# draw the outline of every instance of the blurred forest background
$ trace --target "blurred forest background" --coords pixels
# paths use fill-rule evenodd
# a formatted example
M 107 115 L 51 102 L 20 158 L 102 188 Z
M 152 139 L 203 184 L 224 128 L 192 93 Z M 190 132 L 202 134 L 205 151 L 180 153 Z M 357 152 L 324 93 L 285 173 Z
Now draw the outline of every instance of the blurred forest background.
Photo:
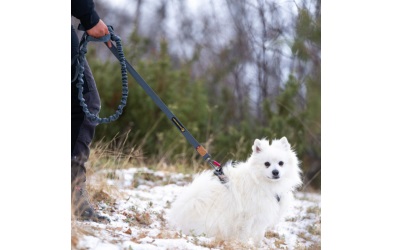
M 104 22 L 113 26 L 115 31 L 122 39 L 126 58 L 197 140 L 208 150 L 215 160 L 222 162 L 232 159 L 242 161 L 249 156 L 254 139 L 266 137 L 272 139 L 286 136 L 301 160 L 305 186 L 320 190 L 321 183 L 321 0 L 247 0 L 212 0 L 206 1 L 162 0 L 154 1 L 133 0 L 119 1 L 95 0 L 96 8 Z M 175 127 L 144 92 L 131 76 L 129 76 L 129 98 L 123 114 L 115 123 L 97 126 L 95 141 L 112 142 L 111 148 L 117 146 L 121 152 L 135 160 L 161 161 L 167 164 L 185 164 L 188 169 L 194 164 L 202 164 L 202 159 Z M 104 45 L 90 43 L 87 58 L 94 74 L 102 101 L 101 117 L 107 117 L 115 112 L 121 98 L 121 80 L 119 63 Z M 78 25 L 74 18 L 71 23 Z

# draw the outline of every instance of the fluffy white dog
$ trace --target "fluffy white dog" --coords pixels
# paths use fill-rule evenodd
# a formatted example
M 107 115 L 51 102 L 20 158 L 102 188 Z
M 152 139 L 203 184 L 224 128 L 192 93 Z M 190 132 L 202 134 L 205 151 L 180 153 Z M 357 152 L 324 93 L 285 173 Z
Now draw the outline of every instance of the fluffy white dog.
M 228 163 L 223 169 L 225 175 L 228 179 L 227 184 L 222 184 L 218 178 L 209 170 L 203 172 L 196 176 L 193 182 L 187 187 L 183 191 L 172 205 L 171 209 L 167 216 L 169 223 L 186 234 L 203 234 L 221 240 L 239 240 L 246 243 L 250 240 L 257 244 L 261 242 L 267 228 L 279 222 L 292 203 L 294 190 L 301 185 L 299 162 L 287 139 L 284 137 L 279 140 L 273 140 L 271 144 L 265 139 L 256 139 L 252 148 L 252 154 L 246 162 Z

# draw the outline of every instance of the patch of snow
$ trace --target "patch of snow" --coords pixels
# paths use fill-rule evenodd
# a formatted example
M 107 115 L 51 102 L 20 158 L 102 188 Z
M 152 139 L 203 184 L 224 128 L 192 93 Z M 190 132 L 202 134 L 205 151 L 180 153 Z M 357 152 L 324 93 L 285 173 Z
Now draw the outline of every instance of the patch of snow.
M 213 247 L 217 249 L 225 248 L 223 244 L 231 244 L 226 248 L 243 249 L 243 245 L 234 245 L 237 243 L 216 243 L 212 237 L 207 237 L 191 235 L 185 235 L 169 227 L 165 219 L 165 215 L 168 211 L 171 204 L 188 183 L 192 176 L 179 173 L 169 173 L 142 168 L 132 168 L 114 171 L 117 178 L 106 181 L 109 185 L 118 188 L 118 197 L 112 197 L 116 199 L 114 204 L 99 202 L 97 206 L 102 214 L 107 214 L 111 220 L 110 224 L 76 221 L 76 226 L 84 229 L 90 235 L 79 234 L 78 242 L 75 246 L 76 249 L 93 249 L 98 250 L 106 249 L 110 250 L 151 249 L 209 249 Z M 295 196 L 294 208 L 288 215 L 285 221 L 268 231 L 262 242 L 261 249 L 272 249 L 276 248 L 285 249 L 309 248 L 314 244 L 320 244 L 320 216 L 321 198 L 319 194 L 298 192 Z M 254 245 L 249 242 L 247 249 L 255 249 Z M 139 183 L 135 189 L 133 183 Z M 91 177 L 95 179 L 97 175 Z

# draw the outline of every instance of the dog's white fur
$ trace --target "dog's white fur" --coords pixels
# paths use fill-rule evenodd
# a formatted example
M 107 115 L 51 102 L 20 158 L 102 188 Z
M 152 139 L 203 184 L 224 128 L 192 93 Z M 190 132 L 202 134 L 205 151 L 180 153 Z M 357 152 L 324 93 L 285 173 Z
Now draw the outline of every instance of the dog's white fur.
M 239 240 L 243 242 L 250 240 L 257 244 L 261 242 L 267 228 L 279 222 L 285 212 L 291 205 L 295 188 L 301 185 L 299 162 L 287 139 L 284 137 L 279 140 L 273 140 L 271 144 L 265 139 L 256 139 L 252 148 L 252 153 L 247 161 L 234 164 L 229 163 L 222 169 L 228 180 L 227 184 L 221 184 L 220 180 L 209 170 L 203 172 L 196 176 L 193 182 L 187 187 L 183 191 L 173 204 L 167 216 L 169 223 L 186 234 L 202 234 L 222 240 Z M 274 178 L 272 171 L 279 171 L 279 178 Z M 277 201 L 276 195 L 280 196 L 280 202 Z M 283 166 L 279 166 L 279 162 L 283 162 Z M 270 166 L 266 166 L 268 161 Z

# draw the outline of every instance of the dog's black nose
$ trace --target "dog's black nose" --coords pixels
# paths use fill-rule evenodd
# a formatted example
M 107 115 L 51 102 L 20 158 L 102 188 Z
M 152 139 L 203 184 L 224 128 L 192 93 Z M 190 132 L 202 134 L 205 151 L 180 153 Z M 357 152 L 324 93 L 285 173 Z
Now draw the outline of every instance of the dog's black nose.
M 279 175 L 279 171 L 275 169 L 275 170 L 272 171 L 273 176 L 278 176 Z

